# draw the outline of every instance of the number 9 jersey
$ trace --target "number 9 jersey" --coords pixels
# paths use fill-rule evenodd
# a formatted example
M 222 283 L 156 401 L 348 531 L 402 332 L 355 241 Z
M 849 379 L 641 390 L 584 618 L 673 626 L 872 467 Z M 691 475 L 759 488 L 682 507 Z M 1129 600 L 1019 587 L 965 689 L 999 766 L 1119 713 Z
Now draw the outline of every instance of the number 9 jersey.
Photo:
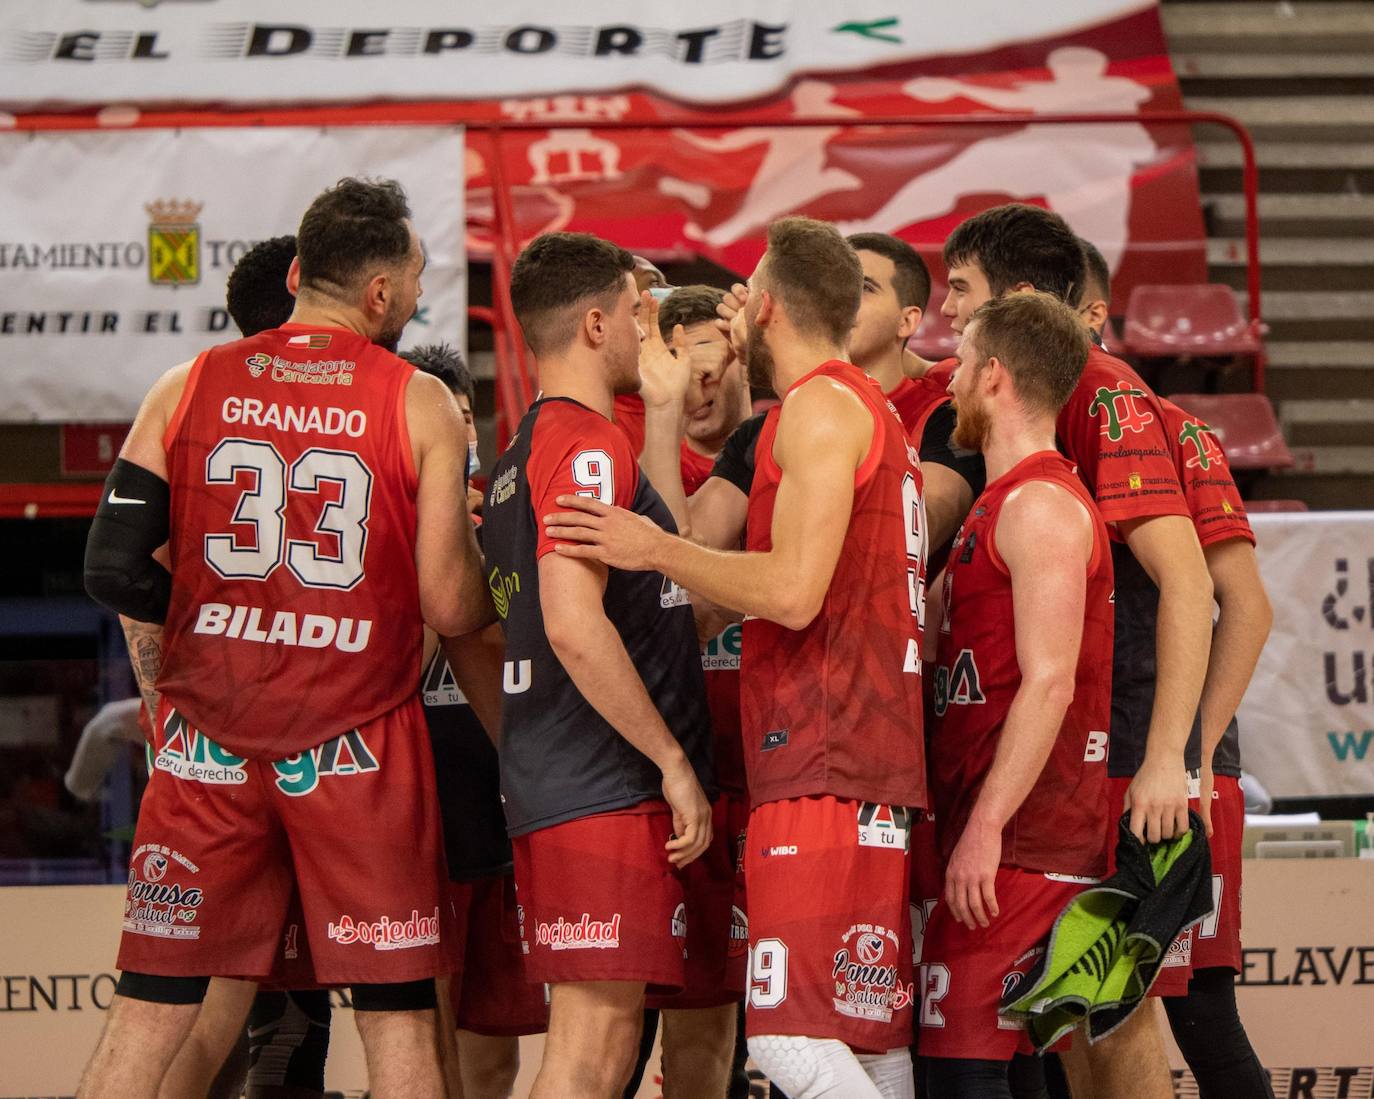
M 172 588 L 159 690 L 194 726 L 212 731 L 218 744 L 243 757 L 282 759 L 381 716 L 417 692 L 422 629 L 415 558 L 417 478 L 406 421 L 404 395 L 414 368 L 360 335 L 342 329 L 288 325 L 205 351 L 194 364 L 164 439 L 169 468 Z

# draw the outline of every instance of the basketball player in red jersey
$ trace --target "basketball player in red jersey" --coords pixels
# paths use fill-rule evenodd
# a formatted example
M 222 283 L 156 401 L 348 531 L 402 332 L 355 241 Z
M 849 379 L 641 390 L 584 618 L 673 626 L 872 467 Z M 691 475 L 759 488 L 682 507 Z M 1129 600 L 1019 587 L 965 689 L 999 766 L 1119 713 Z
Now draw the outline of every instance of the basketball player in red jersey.
M 858 257 L 829 224 L 789 217 L 770 226 L 767 250 L 751 280 L 747 305 L 734 321 L 753 378 L 771 386 L 784 400 L 769 412 L 758 442 L 748 524 L 748 552 L 721 552 L 670 536 L 623 510 L 567 494 L 557 502 L 569 510 L 549 517 L 549 537 L 589 544 L 558 547 L 560 556 L 600 559 L 618 567 L 659 570 L 698 596 L 745 613 L 741 685 L 744 746 L 752 807 L 746 853 L 751 954 L 747 1025 L 750 1052 L 761 1069 L 796 1099 L 823 1095 L 900 1096 L 911 1094 L 907 833 L 911 808 L 926 805 L 921 723 L 919 642 L 924 605 L 924 544 L 918 459 L 877 385 L 842 358 L 863 288 Z
M 1114 809 L 1109 816 L 1113 844 L 1118 810 L 1129 809 L 1131 830 L 1150 842 L 1169 837 L 1186 828 L 1190 772 L 1200 766 L 1201 742 L 1198 708 L 1209 648 L 1212 586 L 1177 474 L 1157 397 L 1128 365 L 1093 346 L 1079 382 L 1056 422 L 1061 449 L 1076 466 L 1111 531 L 1116 592 L 1113 655 L 1113 712 L 1109 737 L 1108 772 Z M 1065 301 L 1076 301 L 1084 267 L 1081 245 L 1061 217 L 1037 206 L 1011 204 L 986 210 L 961 224 L 947 240 L 943 251 L 951 289 L 942 310 L 959 333 L 974 310 L 987 300 L 1030 288 L 1048 292 Z M 1168 1099 L 1172 1092 L 1165 1051 L 1151 1012 L 1137 1012 L 1107 1038 L 1088 1049 L 1078 1045 L 1063 1056 L 1075 1085 L 1095 1088 L 1099 1095 L 1130 1094 L 1148 1099 Z
M 1089 340 L 1075 313 L 1048 294 L 1022 294 L 983 304 L 964 328 L 953 385 L 961 444 L 984 453 L 989 481 L 955 539 L 944 576 L 935 705 L 938 720 L 930 747 L 940 851 L 947 863 L 944 892 L 927 925 L 921 967 L 920 1053 L 928 1059 L 927 1094 L 958 1099 L 1011 1096 L 1006 1067 L 1024 1040 L 998 1016 L 999 1001 L 1070 898 L 1106 869 L 1106 744 L 1111 686 L 1099 662 L 1112 637 L 1112 565 L 1105 524 L 1070 463 L 1055 450 L 1055 420 L 1087 360 Z
M 102 1038 L 82 1081 L 80 1096 L 151 1096 L 194 1018 L 210 975 L 266 976 L 271 966 L 294 876 L 318 979 L 350 985 L 376 1095 L 439 1096 L 442 1088 L 433 1040 L 442 860 L 432 766 L 416 691 L 422 622 L 447 635 L 468 633 L 493 618 L 470 521 L 462 507 L 464 453 L 461 415 L 442 382 L 419 375 L 389 352 L 419 300 L 423 254 L 398 184 L 345 179 L 311 203 L 298 232 L 299 297 L 289 324 L 209 351 L 164 375 L 149 393 L 111 476 L 87 546 L 87 590 L 112 609 L 147 625 L 139 686 L 155 694 L 154 769 L 137 826 L 119 963 L 124 974 Z M 171 573 L 151 559 L 155 547 L 170 541 Z M 339 829 L 365 819 L 365 832 Z

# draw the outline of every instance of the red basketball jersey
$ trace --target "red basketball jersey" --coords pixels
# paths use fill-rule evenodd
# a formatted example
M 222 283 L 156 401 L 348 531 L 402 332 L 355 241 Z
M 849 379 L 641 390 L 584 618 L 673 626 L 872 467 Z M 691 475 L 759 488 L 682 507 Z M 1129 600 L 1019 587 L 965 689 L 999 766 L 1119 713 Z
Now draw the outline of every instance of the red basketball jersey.
M 1093 346 L 1079 381 L 1056 421 L 1061 447 L 1090 491 L 1105 521 L 1109 523 L 1162 516 L 1190 514 L 1179 481 L 1158 397 L 1126 363 Z
M 1199 541 L 1204 547 L 1236 538 L 1255 544 L 1255 538 L 1224 452 L 1212 429 L 1205 422 L 1162 397 L 1159 402 L 1174 453 L 1177 471 Z
M 933 410 L 950 399 L 947 388 L 957 363 L 956 358 L 932 365 L 925 375 L 915 379 L 906 378 L 887 395 L 913 441 L 920 446 L 926 422 Z
M 1007 713 L 1022 681 L 1015 648 L 1012 584 L 994 541 L 997 522 L 1007 494 L 1029 481 L 1048 481 L 1071 492 L 1090 513 L 1094 527 L 1094 547 L 1088 570 L 1083 632 L 1076 672 L 1075 692 L 1049 758 L 1031 791 L 1003 831 L 1002 865 L 1026 870 L 1098 877 L 1106 869 L 1107 740 L 1111 710 L 1110 654 L 1113 642 L 1113 564 L 1105 524 L 1070 463 L 1057 453 L 1045 451 L 1027 457 L 985 489 L 952 544 L 945 579 L 945 607 L 935 679 L 936 724 L 930 744 L 941 857 L 948 859 L 963 831 L 993 762 Z
M 915 808 L 927 805 L 922 727 L 920 640 L 924 615 L 925 547 L 922 479 L 915 451 L 877 384 L 850 363 L 830 360 L 795 384 L 826 376 L 849 387 L 870 409 L 874 424 L 871 448 L 856 473 L 852 515 L 831 584 L 814 622 L 797 632 L 763 619 L 746 619 L 743 638 L 742 727 L 751 801 L 754 805 L 799 796 L 826 795 Z M 757 447 L 755 476 L 749 501 L 747 549 L 769 551 L 774 506 L 782 474 L 772 455 L 782 406 L 769 410 Z
M 415 558 L 417 478 L 405 416 L 404 392 L 414 368 L 361 336 L 343 329 L 288 325 L 208 350 L 196 361 L 165 437 L 170 481 L 172 598 L 166 624 L 164 665 L 157 685 L 177 710 L 227 750 L 245 757 L 279 759 L 316 746 L 389 711 L 417 692 L 422 629 Z

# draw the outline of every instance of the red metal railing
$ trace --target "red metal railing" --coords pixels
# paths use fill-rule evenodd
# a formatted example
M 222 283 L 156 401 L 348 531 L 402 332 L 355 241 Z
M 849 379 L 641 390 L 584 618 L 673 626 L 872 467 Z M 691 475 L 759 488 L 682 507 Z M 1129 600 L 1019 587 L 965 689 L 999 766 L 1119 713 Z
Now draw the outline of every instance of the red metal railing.
M 1243 160 L 1244 221 L 1246 246 L 1248 317 L 1257 330 L 1261 327 L 1261 273 L 1259 255 L 1258 174 L 1253 141 L 1247 129 L 1236 119 L 1223 113 L 1182 110 L 1138 114 L 1114 112 L 1088 112 L 1045 115 L 1003 114 L 898 116 L 866 119 L 845 123 L 832 118 L 803 118 L 756 120 L 730 118 L 727 127 L 754 125 L 766 128 L 834 127 L 838 125 L 889 128 L 930 128 L 948 126 L 1001 126 L 1023 124 L 1213 124 L 1229 129 L 1241 145 Z M 492 144 L 491 166 L 496 218 L 493 236 L 493 296 L 512 332 L 518 332 L 503 271 L 507 271 L 518 253 L 509 191 L 503 179 L 501 132 L 577 128 L 595 131 L 668 130 L 685 128 L 681 121 L 634 121 L 626 120 L 566 123 L 531 120 L 479 124 L 468 128 L 484 130 Z M 509 368 L 516 373 L 521 394 L 532 395 L 538 384 L 530 375 L 523 340 L 514 339 L 515 355 L 507 364 L 498 363 L 498 373 Z M 500 407 L 503 431 L 512 434 L 529 401 L 528 395 L 519 407 Z M 1263 349 L 1254 362 L 1253 383 L 1256 392 L 1263 392 L 1265 367 Z

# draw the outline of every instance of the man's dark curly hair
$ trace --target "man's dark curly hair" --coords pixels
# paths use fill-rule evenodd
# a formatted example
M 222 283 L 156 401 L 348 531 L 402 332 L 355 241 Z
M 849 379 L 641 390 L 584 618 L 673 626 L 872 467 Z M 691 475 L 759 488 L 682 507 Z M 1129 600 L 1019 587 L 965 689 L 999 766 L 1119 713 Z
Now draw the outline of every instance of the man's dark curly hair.
M 283 235 L 259 242 L 242 255 L 229 275 L 226 291 L 226 307 L 232 319 L 246 338 L 262 331 L 279 327 L 287 321 L 293 311 L 295 299 L 286 286 L 287 274 L 297 251 L 295 235 Z
M 400 266 L 411 254 L 411 238 L 407 220 L 412 216 L 403 188 L 395 180 L 369 180 L 347 177 L 315 198 L 303 217 L 297 233 L 301 288 L 336 298 L 359 289 L 362 282 L 382 269 Z
M 982 269 L 993 297 L 1000 296 L 1023 282 L 1067 302 L 1077 300 L 1084 266 L 1083 254 L 1078 238 L 1060 215 L 1040 207 L 1013 202 L 986 210 L 962 222 L 946 240 L 942 255 L 947 269 L 972 263 Z
M 400 357 L 410 363 L 418 369 L 439 379 L 456 395 L 465 395 L 471 405 L 475 396 L 475 384 L 471 373 L 458 350 L 448 343 L 433 343 L 414 347 L 400 353 Z

